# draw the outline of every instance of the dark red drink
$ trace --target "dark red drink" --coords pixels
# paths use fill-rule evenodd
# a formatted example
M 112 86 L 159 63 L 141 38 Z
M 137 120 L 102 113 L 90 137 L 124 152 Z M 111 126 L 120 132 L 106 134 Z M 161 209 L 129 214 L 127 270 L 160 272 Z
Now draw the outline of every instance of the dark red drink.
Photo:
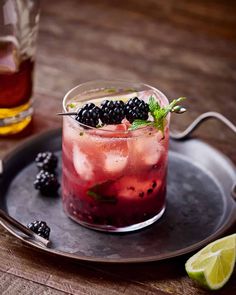
M 164 135 L 155 128 L 150 126 L 133 131 L 129 129 L 130 123 L 124 120 L 123 124 L 109 125 L 99 128 L 83 128 L 72 117 L 66 116 L 63 122 L 63 203 L 66 213 L 77 222 L 89 227 L 101 230 L 118 232 L 135 230 L 151 224 L 163 214 L 165 206 L 168 139 L 168 124 L 166 125 Z M 65 102 L 68 107 L 78 104 L 78 96 Z M 156 96 L 162 105 L 167 102 L 166 98 L 156 90 Z M 150 92 L 143 92 L 142 97 L 148 96 Z M 98 104 L 99 100 L 94 99 L 93 103 Z

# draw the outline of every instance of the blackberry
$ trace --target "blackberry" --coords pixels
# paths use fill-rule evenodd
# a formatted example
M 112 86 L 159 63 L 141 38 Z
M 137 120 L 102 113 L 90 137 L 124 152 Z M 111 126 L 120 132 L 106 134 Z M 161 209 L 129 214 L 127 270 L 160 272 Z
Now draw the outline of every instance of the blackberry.
M 125 114 L 127 119 L 131 124 L 134 120 L 138 119 L 147 120 L 148 118 L 149 107 L 148 104 L 136 97 L 131 99 L 126 103 L 125 108 Z
M 95 106 L 96 105 L 92 103 L 88 103 L 83 106 L 83 107 L 79 109 L 75 118 L 77 121 L 85 125 L 91 126 L 92 127 L 96 127 L 98 124 L 99 123 L 100 111 L 99 107 Z
M 100 117 L 103 124 L 120 124 L 121 122 L 125 117 L 125 105 L 123 101 L 112 101 L 106 100 L 102 102 L 101 107 L 101 115 Z
M 27 227 L 35 233 L 40 236 L 46 239 L 49 239 L 50 233 L 50 228 L 47 224 L 46 222 L 42 221 L 35 221 L 33 222 L 28 224 Z
M 43 170 L 51 172 L 55 171 L 56 167 L 57 169 L 58 160 L 55 154 L 51 152 L 41 152 L 43 153 L 38 153 L 38 154 L 35 160 L 37 167 L 41 170 Z
M 36 175 L 36 179 L 34 182 L 34 186 L 36 190 L 38 190 L 44 195 L 56 194 L 60 185 L 59 184 L 57 178 L 54 174 L 47 171 L 42 170 Z

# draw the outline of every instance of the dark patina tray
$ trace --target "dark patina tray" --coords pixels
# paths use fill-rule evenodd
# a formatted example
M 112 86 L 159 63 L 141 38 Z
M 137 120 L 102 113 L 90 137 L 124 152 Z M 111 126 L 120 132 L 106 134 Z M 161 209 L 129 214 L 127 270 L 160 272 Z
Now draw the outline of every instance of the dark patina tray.
M 61 130 L 54 130 L 35 137 L 27 141 L 4 159 L 2 173 L 0 177 L 0 208 L 21 223 L 26 224 L 36 219 L 47 221 L 51 228 L 51 244 L 50 248 L 39 244 L 30 238 L 0 220 L 1 224 L 14 235 L 28 244 L 50 253 L 79 260 L 102 262 L 112 262 L 119 263 L 155 261 L 182 255 L 197 249 L 223 234 L 236 220 L 236 203 L 232 196 L 232 189 L 235 179 L 235 167 L 224 155 L 202 141 L 195 139 L 190 139 L 182 141 L 170 140 L 167 203 L 166 211 L 162 218 L 154 224 L 142 230 L 136 232 L 123 234 L 115 234 L 99 232 L 82 227 L 71 220 L 63 212 L 60 196 L 53 198 L 40 196 L 33 188 L 33 183 L 37 170 L 34 163 L 35 156 L 38 152 L 47 150 L 56 151 L 60 159 L 61 153 Z

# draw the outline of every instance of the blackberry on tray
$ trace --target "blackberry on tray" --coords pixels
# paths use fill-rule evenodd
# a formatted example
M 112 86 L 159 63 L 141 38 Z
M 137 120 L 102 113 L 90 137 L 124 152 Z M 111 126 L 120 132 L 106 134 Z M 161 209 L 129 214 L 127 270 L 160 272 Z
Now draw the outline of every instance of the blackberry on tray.
M 39 169 L 42 170 L 48 171 L 50 172 L 54 172 L 57 167 L 58 161 L 57 157 L 54 153 L 50 152 L 41 152 L 40 154 L 39 152 L 35 159 L 36 164 Z
M 35 233 L 40 236 L 46 239 L 49 239 L 50 233 L 50 228 L 45 221 L 35 221 L 33 222 L 28 224 L 27 227 Z
M 131 123 L 135 120 L 137 119 L 146 120 L 148 119 L 149 108 L 148 104 L 136 97 L 131 99 L 126 103 L 125 108 L 125 113 L 127 120 Z
M 42 194 L 47 196 L 48 195 L 56 194 L 58 190 L 60 185 L 58 182 L 57 178 L 54 174 L 47 171 L 41 170 L 36 176 L 36 178 L 34 182 L 34 186 L 36 190 L 39 190 Z
M 79 109 L 75 118 L 77 121 L 85 125 L 91 126 L 92 127 L 96 127 L 99 123 L 100 111 L 99 107 L 95 106 L 96 105 L 92 103 L 88 103 L 83 106 L 83 107 Z
M 106 100 L 102 102 L 101 107 L 101 120 L 103 124 L 120 124 L 121 122 L 125 117 L 125 105 L 123 101 L 113 101 Z

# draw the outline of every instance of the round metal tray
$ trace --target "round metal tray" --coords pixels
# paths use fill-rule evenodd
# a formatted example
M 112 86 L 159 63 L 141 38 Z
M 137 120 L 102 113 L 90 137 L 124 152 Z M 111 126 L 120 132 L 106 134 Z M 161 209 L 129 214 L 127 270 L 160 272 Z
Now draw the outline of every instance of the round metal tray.
M 46 252 L 79 260 L 101 262 L 126 263 L 154 261 L 161 260 L 185 254 L 197 249 L 223 234 L 236 220 L 236 204 L 230 193 L 235 179 L 235 169 L 233 164 L 222 154 L 208 145 L 196 139 L 190 139 L 183 141 L 170 140 L 167 199 L 167 208 L 162 218 L 154 224 L 142 230 L 133 233 L 119 234 L 103 233 L 82 227 L 67 217 L 63 211 L 60 196 L 52 198 L 39 195 L 33 188 L 33 183 L 37 170 L 33 160 L 37 153 L 44 150 L 56 151 L 61 159 L 61 130 L 54 130 L 32 138 L 19 147 L 3 160 L 3 172 L 0 178 L 0 208 L 23 224 L 26 224 L 34 220 L 46 220 L 51 228 L 51 248 L 41 246 L 8 226 L 4 226 L 14 235 L 25 242 Z M 59 177 L 61 173 L 61 161 L 59 167 Z

